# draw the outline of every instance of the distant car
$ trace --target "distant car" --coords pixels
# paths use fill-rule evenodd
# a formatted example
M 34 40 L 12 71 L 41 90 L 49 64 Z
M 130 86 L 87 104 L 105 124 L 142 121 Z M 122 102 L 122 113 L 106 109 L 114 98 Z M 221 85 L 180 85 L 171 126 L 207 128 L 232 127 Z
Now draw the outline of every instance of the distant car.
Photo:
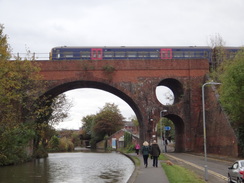
M 228 181 L 229 183 L 233 182 L 238 183 L 243 183 L 244 181 L 244 160 L 239 160 L 235 162 L 232 166 L 228 168 Z

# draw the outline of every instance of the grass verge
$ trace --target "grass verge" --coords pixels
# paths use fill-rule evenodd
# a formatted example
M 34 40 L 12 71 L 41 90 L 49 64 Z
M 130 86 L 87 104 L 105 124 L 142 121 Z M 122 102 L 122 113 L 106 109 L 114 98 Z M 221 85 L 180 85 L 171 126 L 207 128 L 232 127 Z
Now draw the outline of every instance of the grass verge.
M 158 159 L 159 160 L 168 160 L 168 158 L 162 153 L 161 153 Z
M 167 176 L 170 183 L 204 183 L 206 182 L 199 177 L 193 172 L 183 167 L 176 165 L 167 165 L 166 163 L 162 163 L 162 166 Z
M 140 159 L 138 157 L 132 156 L 131 157 L 133 160 L 135 164 L 135 166 L 140 166 Z

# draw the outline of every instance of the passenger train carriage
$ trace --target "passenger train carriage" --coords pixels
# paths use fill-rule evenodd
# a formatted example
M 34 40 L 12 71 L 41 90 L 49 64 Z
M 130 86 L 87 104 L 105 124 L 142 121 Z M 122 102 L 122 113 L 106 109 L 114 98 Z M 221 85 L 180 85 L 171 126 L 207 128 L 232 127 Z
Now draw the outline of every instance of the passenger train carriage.
M 131 60 L 140 59 L 197 59 L 208 59 L 211 64 L 212 55 L 213 51 L 210 47 L 122 47 L 69 47 L 63 46 L 65 47 L 56 47 L 51 50 L 51 60 L 105 60 L 128 59 L 133 59 Z M 236 48 L 227 48 L 230 53 L 235 53 L 238 49 Z

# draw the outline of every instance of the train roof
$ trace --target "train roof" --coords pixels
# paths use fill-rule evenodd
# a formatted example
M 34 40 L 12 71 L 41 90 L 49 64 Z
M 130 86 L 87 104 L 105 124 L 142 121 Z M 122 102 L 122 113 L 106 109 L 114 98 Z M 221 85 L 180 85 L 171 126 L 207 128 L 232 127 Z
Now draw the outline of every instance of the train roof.
M 80 49 L 85 48 L 104 48 L 104 49 L 108 48 L 121 49 L 119 48 L 124 49 L 126 48 L 131 49 L 137 49 L 135 48 L 142 49 L 148 49 L 146 48 L 150 49 L 167 48 L 176 48 L 174 49 L 179 48 L 177 49 L 184 48 L 193 48 L 204 49 L 208 49 L 206 48 L 210 49 L 212 47 L 206 46 L 57 46 L 59 47 L 55 47 L 52 49 L 64 48 L 77 49 L 82 48 Z
M 195 50 L 202 49 L 212 49 L 212 47 L 208 46 L 61 46 L 52 48 L 53 49 L 72 49 L 93 49 L 91 48 L 98 49 L 164 49 L 162 48 L 169 49 L 197 49 Z M 242 47 L 223 47 L 226 49 L 232 49 L 237 50 L 241 48 Z

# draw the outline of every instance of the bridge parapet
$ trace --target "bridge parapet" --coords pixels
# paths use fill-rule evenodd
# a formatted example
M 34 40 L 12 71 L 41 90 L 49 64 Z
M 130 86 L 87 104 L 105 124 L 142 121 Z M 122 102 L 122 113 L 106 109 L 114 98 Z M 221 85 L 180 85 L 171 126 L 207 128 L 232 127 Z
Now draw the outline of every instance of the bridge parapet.
M 77 75 L 83 76 L 87 73 L 91 72 L 96 77 L 103 78 L 107 79 L 105 75 L 113 74 L 113 81 L 130 81 L 133 79 L 134 82 L 136 82 L 138 78 L 145 76 L 155 77 L 170 76 L 178 76 L 180 77 L 192 75 L 201 76 L 208 72 L 209 66 L 207 60 L 201 59 L 196 59 L 194 60 L 101 60 L 93 60 L 71 61 L 38 61 L 40 64 L 42 69 L 42 73 L 45 79 L 48 80 L 51 78 L 51 80 L 67 79 L 69 77 L 77 77 Z M 114 69 L 112 71 L 108 69 Z

